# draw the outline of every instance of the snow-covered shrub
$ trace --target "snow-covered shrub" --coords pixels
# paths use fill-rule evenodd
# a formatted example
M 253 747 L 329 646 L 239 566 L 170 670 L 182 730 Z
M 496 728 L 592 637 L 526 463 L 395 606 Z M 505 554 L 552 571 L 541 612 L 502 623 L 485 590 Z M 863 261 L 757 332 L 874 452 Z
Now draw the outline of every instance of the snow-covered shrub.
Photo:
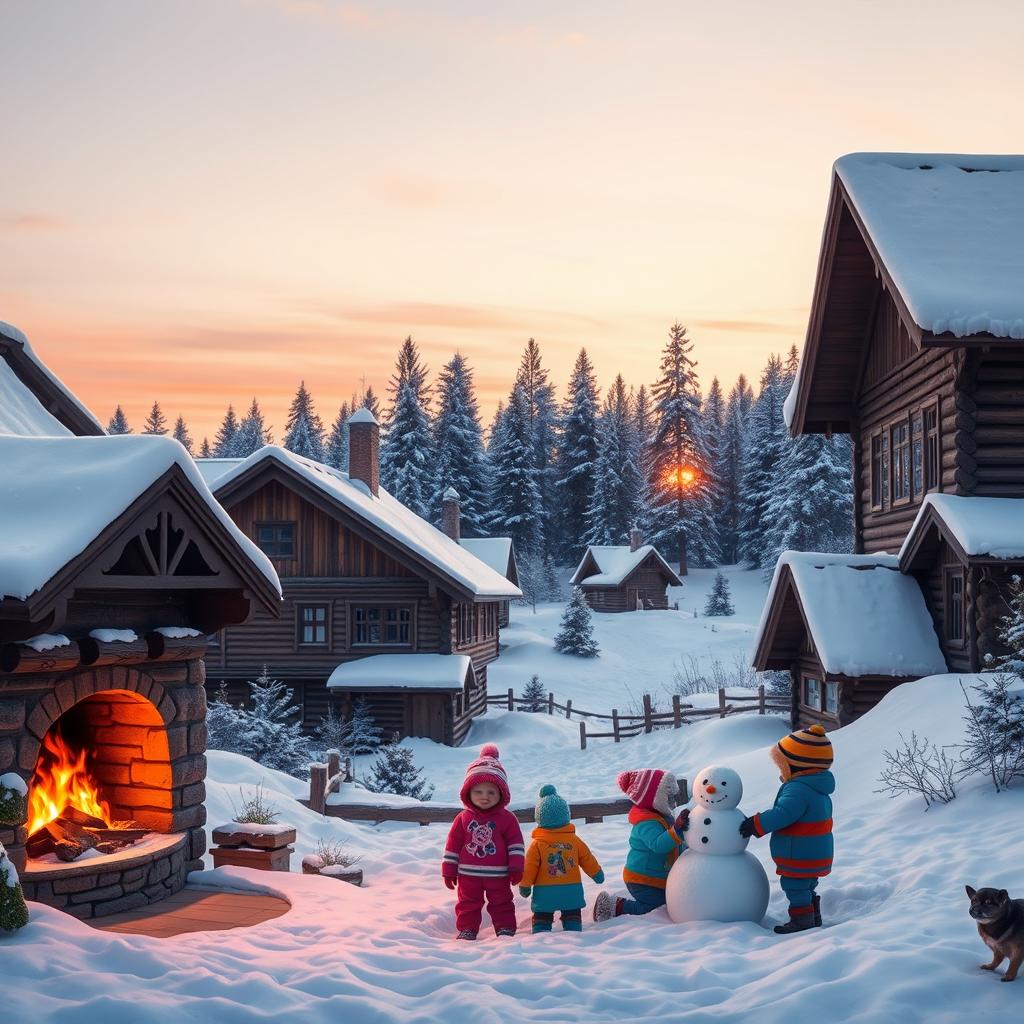
M 10 932 L 24 927 L 29 921 L 28 909 L 16 869 L 9 859 L 4 847 L 0 843 L 0 931 Z
M 374 753 L 381 746 L 383 729 L 377 726 L 371 712 L 369 704 L 366 698 L 362 697 L 356 700 L 352 710 L 352 717 L 348 726 L 349 748 L 353 754 L 360 755 Z
M 1019 575 L 1014 575 L 1008 590 L 1008 599 L 1009 613 L 1001 619 L 998 632 L 999 640 L 1008 650 L 1007 655 L 994 659 L 989 659 L 992 663 L 992 667 L 1000 671 L 1012 673 L 1018 677 L 1024 678 L 1024 582 Z
M 279 815 L 279 811 L 267 798 L 263 791 L 262 784 L 258 784 L 248 795 L 240 788 L 240 796 L 241 810 L 236 813 L 234 820 L 239 823 L 248 823 L 265 825 L 274 824 Z
M 434 786 L 429 784 L 421 777 L 422 769 L 416 766 L 413 760 L 412 751 L 399 745 L 397 734 L 393 742 L 381 748 L 377 759 L 371 767 L 369 775 L 363 778 L 363 782 L 366 788 L 374 792 L 408 796 L 421 801 L 429 801 L 434 791 Z
M 700 659 L 694 654 L 687 654 L 676 659 L 673 664 L 673 673 L 669 693 L 685 697 L 700 693 L 716 692 L 718 686 L 704 672 L 701 667 Z
M 212 749 L 238 752 L 235 745 L 239 729 L 240 711 L 229 703 L 226 683 L 222 681 L 215 695 L 208 703 L 206 720 L 208 735 L 207 746 Z
M 13 772 L 0 776 L 0 825 L 7 826 L 20 826 L 27 820 L 27 785 L 21 777 Z
M 961 754 L 960 777 L 981 773 L 989 776 L 997 792 L 1007 788 L 1015 778 L 1024 778 L 1024 701 L 1010 691 L 1010 685 L 1018 678 L 1001 672 L 981 685 L 972 687 L 978 695 L 978 703 L 974 704 L 961 682 L 966 701 L 966 711 L 963 717 L 966 727 L 966 737 Z
M 534 674 L 527 684 L 522 693 L 521 699 L 525 702 L 519 706 L 522 711 L 533 713 L 546 711 L 547 697 L 538 675 Z
M 925 801 L 926 809 L 934 803 L 950 803 L 956 796 L 955 781 L 957 769 L 956 761 L 942 749 L 926 739 L 919 739 L 913 731 L 909 741 L 900 733 L 901 746 L 895 751 L 883 751 L 886 764 L 879 778 L 882 788 L 876 792 L 885 793 L 892 798 L 906 794 L 920 794 Z
M 728 581 L 723 572 L 717 571 L 712 590 L 709 594 L 704 609 L 704 615 L 710 617 L 735 615 L 735 609 L 730 600 L 730 593 Z
M 341 840 L 334 840 L 319 838 L 314 855 L 319 861 L 321 867 L 335 866 L 350 867 L 362 860 L 358 855 L 352 854 L 348 851 L 348 844 Z
M 250 682 L 250 705 L 239 711 L 239 715 L 234 750 L 267 767 L 281 770 L 300 778 L 308 777 L 308 766 L 312 756 L 310 740 L 302 734 L 298 707 L 292 704 L 293 690 L 282 683 L 269 677 L 266 665 L 259 677 Z
M 327 751 L 336 750 L 343 756 L 349 751 L 351 743 L 351 724 L 345 720 L 344 716 L 338 714 L 333 703 L 328 706 L 328 712 L 326 716 L 321 718 L 315 732 L 320 758 L 326 758 Z
M 594 657 L 601 653 L 593 635 L 592 613 L 580 588 L 574 586 L 571 598 L 562 617 L 559 630 L 554 639 L 555 649 L 562 653 L 570 654 L 580 657 Z

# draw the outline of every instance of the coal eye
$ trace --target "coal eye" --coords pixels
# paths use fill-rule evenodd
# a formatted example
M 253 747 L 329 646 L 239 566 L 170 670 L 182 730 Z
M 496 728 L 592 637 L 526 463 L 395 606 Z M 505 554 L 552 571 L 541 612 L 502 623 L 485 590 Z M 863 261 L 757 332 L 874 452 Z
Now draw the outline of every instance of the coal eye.
M 720 784 L 723 786 L 727 785 L 727 783 L 726 781 L 722 781 Z
M 702 784 L 705 785 L 707 785 L 709 780 L 705 779 Z

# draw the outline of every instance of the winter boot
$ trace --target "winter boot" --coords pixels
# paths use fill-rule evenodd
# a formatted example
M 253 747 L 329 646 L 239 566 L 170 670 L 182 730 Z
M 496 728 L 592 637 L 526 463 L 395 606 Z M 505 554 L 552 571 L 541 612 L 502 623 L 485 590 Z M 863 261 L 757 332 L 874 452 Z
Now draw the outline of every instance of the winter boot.
M 515 929 L 507 928 L 501 928 L 496 931 L 496 935 L 499 937 L 513 937 L 516 933 Z
M 822 927 L 821 904 L 821 897 L 817 894 L 813 894 L 813 901 L 814 921 L 815 927 Z
M 790 908 L 790 920 L 784 924 L 775 926 L 773 931 L 777 934 L 788 934 L 813 929 L 816 925 L 813 905 L 808 907 Z
M 598 895 L 595 901 L 593 911 L 593 919 L 595 923 L 599 923 L 622 914 L 624 899 L 620 897 L 616 897 L 606 890 L 602 890 Z
M 457 940 L 476 940 L 477 936 L 477 932 L 470 929 L 462 929 L 457 935 Z

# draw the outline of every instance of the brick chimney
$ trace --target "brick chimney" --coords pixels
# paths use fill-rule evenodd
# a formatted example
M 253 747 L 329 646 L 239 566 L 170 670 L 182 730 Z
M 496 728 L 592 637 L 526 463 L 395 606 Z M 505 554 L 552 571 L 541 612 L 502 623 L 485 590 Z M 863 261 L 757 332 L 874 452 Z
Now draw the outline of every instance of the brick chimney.
M 375 497 L 379 492 L 379 424 L 370 410 L 364 407 L 356 411 L 348 420 L 349 436 L 349 479 L 362 481 Z
M 441 518 L 441 528 L 443 533 L 457 543 L 460 539 L 460 501 L 458 492 L 450 486 L 443 494 Z
M 630 551 L 633 552 L 637 551 L 642 545 L 642 536 L 640 530 L 635 526 L 633 526 L 630 532 Z

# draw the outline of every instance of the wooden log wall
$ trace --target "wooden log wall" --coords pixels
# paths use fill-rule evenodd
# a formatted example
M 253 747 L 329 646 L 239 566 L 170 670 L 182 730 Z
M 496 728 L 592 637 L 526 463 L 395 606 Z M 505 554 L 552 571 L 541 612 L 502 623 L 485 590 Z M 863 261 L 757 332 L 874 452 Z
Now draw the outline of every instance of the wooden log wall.
M 1024 497 L 1024 354 L 1016 345 L 1011 348 L 994 348 L 977 355 L 973 387 L 975 458 L 976 462 L 974 494 L 991 496 Z

